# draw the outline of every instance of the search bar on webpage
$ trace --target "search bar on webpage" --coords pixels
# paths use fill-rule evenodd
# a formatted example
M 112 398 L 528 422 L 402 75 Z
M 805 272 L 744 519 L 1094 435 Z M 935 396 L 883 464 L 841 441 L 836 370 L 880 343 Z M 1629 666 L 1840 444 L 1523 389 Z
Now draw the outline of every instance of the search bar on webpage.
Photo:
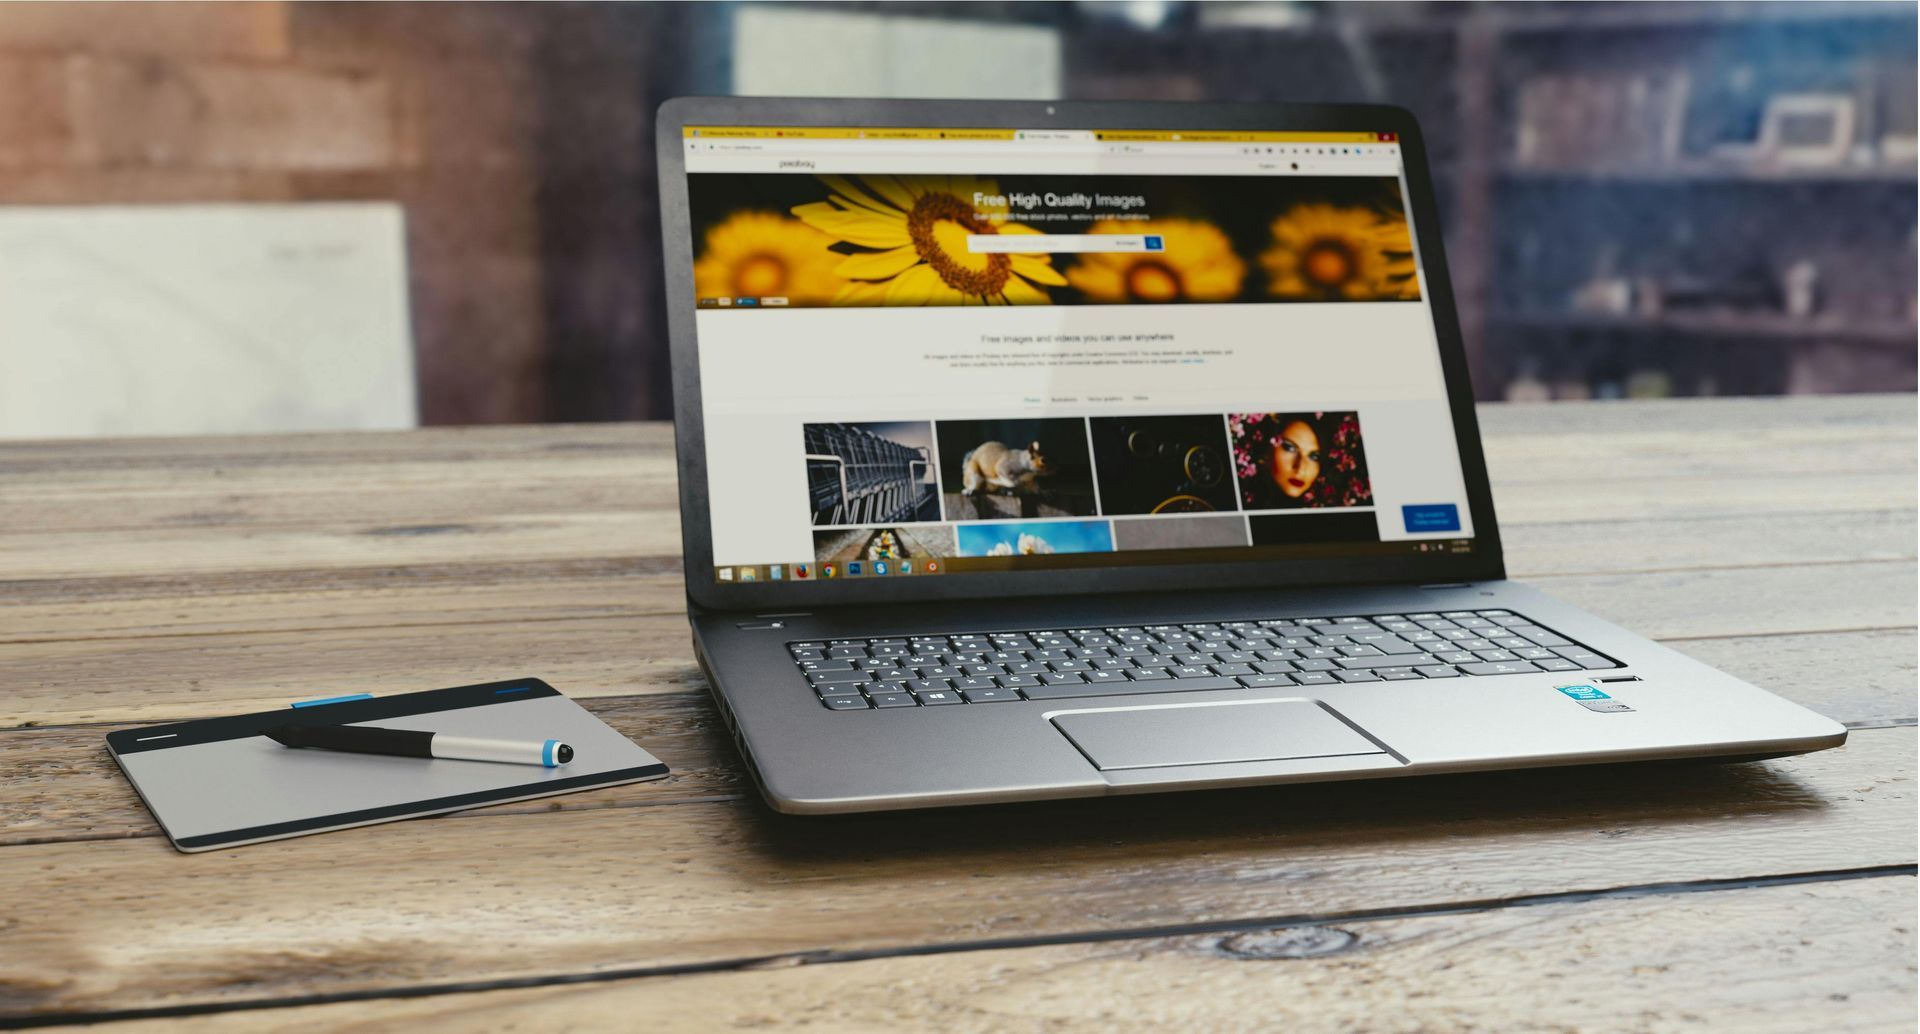
M 1124 235 L 1114 234 L 1080 235 L 1054 234 L 982 234 L 968 236 L 969 253 L 1137 253 L 1162 252 L 1166 250 L 1164 238 L 1157 234 Z

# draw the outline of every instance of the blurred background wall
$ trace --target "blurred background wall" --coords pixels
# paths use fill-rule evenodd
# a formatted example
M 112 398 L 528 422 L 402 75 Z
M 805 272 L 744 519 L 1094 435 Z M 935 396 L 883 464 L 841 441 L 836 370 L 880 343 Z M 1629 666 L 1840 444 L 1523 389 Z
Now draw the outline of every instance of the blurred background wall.
M 417 403 L 409 414 L 293 416 L 285 385 L 262 391 L 246 429 L 666 418 L 669 414 L 649 115 L 661 99 L 685 93 L 1394 102 L 1414 109 L 1427 129 L 1477 393 L 1496 399 L 1912 390 L 1915 383 L 1915 5 L 1904 3 L 1059 3 L 357 4 L 277 1 L 245 4 L 0 4 L 0 229 L 30 206 L 83 228 L 86 209 L 284 212 L 334 202 L 383 202 L 405 221 L 398 332 L 338 341 L 338 363 L 377 369 L 408 351 Z M 284 321 L 227 312 L 204 292 L 169 302 L 242 341 L 288 340 L 328 349 L 328 310 L 361 303 L 348 289 L 302 297 Z M 93 312 L 56 313 L 67 348 L 165 365 L 167 336 L 126 341 L 145 308 L 104 329 Z M 264 229 L 262 261 L 333 260 L 354 266 L 347 285 L 384 270 L 380 232 L 336 246 Z M 41 345 L 6 319 L 22 308 L 19 281 L 10 297 L 0 232 L 0 378 Z M 98 258 L 103 292 L 161 276 Z M 247 392 L 250 365 L 236 361 L 208 390 Z M 46 233 L 12 256 L 45 271 Z M 164 430 L 101 419 L 102 434 Z M 61 246 L 80 249 L 91 231 L 62 229 Z

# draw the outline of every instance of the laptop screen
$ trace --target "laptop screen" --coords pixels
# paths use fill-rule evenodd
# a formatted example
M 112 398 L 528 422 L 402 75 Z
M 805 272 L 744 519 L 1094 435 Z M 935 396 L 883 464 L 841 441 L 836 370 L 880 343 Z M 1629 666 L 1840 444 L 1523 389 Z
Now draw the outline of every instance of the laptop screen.
M 972 572 L 1472 551 L 1474 530 L 1395 137 L 1391 132 L 1235 132 L 690 126 L 683 130 L 715 579 L 718 583 L 964 576 Z

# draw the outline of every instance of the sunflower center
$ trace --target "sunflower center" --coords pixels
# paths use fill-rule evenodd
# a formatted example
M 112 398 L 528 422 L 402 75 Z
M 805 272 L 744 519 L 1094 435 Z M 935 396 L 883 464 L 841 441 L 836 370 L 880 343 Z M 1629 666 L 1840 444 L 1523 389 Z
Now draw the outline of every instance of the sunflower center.
M 776 257 L 765 253 L 754 253 L 738 263 L 734 270 L 733 280 L 735 292 L 738 296 L 755 297 L 781 294 L 787 282 L 788 272 L 786 264 Z
M 1353 253 L 1344 242 L 1322 239 L 1311 244 L 1306 251 L 1301 262 L 1301 272 L 1306 279 L 1320 286 L 1334 286 L 1345 283 L 1355 275 L 1357 265 Z
M 1005 254 L 975 254 L 967 250 L 966 239 L 973 234 L 996 233 L 996 228 L 980 220 L 972 205 L 947 194 L 929 193 L 919 198 L 908 216 L 908 233 L 918 255 L 950 287 L 964 294 L 979 296 L 999 294 L 1010 275 L 1011 259 Z
M 1126 274 L 1126 285 L 1129 296 L 1136 300 L 1147 302 L 1165 302 L 1175 300 L 1182 296 L 1182 283 L 1177 273 L 1165 265 L 1156 261 L 1140 261 L 1131 265 Z

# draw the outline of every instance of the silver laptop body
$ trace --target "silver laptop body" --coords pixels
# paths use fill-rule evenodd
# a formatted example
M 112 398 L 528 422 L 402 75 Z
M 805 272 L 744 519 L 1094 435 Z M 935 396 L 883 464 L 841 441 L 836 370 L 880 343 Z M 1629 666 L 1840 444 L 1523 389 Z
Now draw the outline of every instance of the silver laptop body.
M 1506 578 L 1419 128 L 1408 111 L 1381 106 L 679 99 L 660 109 L 658 141 L 687 592 L 695 648 L 727 726 L 772 807 L 788 813 L 829 813 L 1266 784 L 1687 758 L 1754 759 L 1842 745 L 1844 726 Z

